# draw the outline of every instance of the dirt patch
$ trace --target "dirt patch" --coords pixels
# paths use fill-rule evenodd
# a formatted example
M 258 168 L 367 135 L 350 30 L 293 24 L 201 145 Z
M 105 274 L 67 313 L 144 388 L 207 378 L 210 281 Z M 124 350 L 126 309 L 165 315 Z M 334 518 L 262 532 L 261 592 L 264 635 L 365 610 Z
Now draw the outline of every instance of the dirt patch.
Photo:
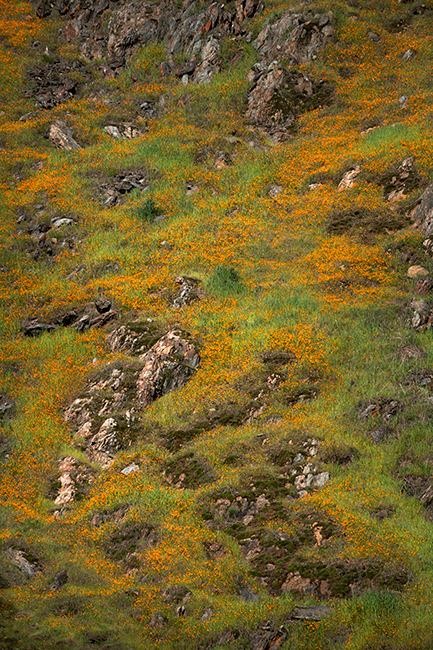
M 151 546 L 155 544 L 157 540 L 157 530 L 153 525 L 129 520 L 114 529 L 111 534 L 107 537 L 103 545 L 103 549 L 108 558 L 113 561 L 120 563 L 126 571 L 137 570 L 141 564 L 139 550 L 144 546 Z
M 359 236 L 366 243 L 373 241 L 375 235 L 396 231 L 406 227 L 409 223 L 408 219 L 391 211 L 385 211 L 379 212 L 366 209 L 358 209 L 354 208 L 337 212 L 331 215 L 324 228 L 328 234 L 351 234 Z
M 163 471 L 163 475 L 168 483 L 174 487 L 179 488 L 188 488 L 193 489 L 205 484 L 212 482 L 215 478 L 215 476 L 210 465 L 200 458 L 193 452 L 186 452 L 178 454 L 171 460 L 166 463 Z

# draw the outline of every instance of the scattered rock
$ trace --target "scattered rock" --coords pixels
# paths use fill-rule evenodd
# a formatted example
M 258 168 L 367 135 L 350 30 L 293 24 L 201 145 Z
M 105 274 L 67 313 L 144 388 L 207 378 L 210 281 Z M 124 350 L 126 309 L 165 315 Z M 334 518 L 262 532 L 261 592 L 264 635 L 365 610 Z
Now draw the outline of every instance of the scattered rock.
M 415 49 L 411 48 L 409 48 L 409 49 L 405 51 L 401 57 L 402 60 L 405 61 L 405 62 L 410 60 L 416 56 L 417 52 Z
M 182 386 L 194 375 L 200 362 L 200 355 L 195 345 L 182 337 L 182 333 L 176 330 L 172 330 L 163 337 L 144 355 L 140 357 L 144 365 L 137 382 L 137 399 L 143 407 L 149 406 L 154 400 L 173 390 Z
M 145 192 L 149 188 L 150 184 L 148 173 L 143 169 L 130 170 L 116 174 L 115 176 L 102 182 L 98 182 L 97 193 L 105 207 L 110 207 L 121 204 L 129 193 L 136 189 L 141 192 Z
M 16 566 L 22 573 L 28 577 L 33 578 L 42 572 L 42 564 L 38 556 L 34 555 L 30 550 L 22 547 L 9 547 L 6 551 L 6 556 L 10 562 Z
M 294 573 L 290 572 L 287 576 L 285 582 L 282 584 L 281 589 L 282 593 L 294 593 L 303 596 L 312 596 L 316 593 L 318 586 L 316 582 L 311 580 L 308 578 L 303 578 L 298 571 Z
M 429 274 L 428 270 L 423 267 L 419 265 L 414 265 L 409 267 L 407 273 L 407 277 L 411 279 L 415 279 L 429 275 Z
M 406 345 L 401 348 L 400 352 L 400 356 L 402 361 L 406 361 L 410 359 L 414 359 L 418 360 L 427 358 L 427 353 L 423 349 L 416 345 Z
M 34 319 L 28 323 L 24 323 L 21 328 L 24 336 L 33 337 L 39 336 L 46 332 L 51 332 L 57 329 L 57 326 L 53 324 L 40 322 L 36 319 Z
M 60 570 L 55 576 L 53 581 L 49 587 L 50 591 L 59 591 L 68 581 L 68 574 L 66 570 Z
M 167 586 L 162 592 L 162 598 L 165 602 L 173 604 L 180 604 L 184 605 L 192 596 L 192 593 L 185 585 L 177 584 Z
M 412 299 L 410 305 L 413 310 L 413 315 L 411 321 L 412 327 L 418 331 L 426 331 L 432 327 L 433 319 L 433 311 L 429 304 L 422 300 Z
M 153 613 L 151 618 L 149 622 L 149 626 L 153 628 L 163 628 L 167 621 L 166 619 L 161 612 L 156 612 L 154 613 Z
M 135 124 L 131 122 L 126 122 L 121 124 L 113 125 L 106 125 L 103 129 L 107 134 L 116 139 L 125 138 L 131 139 L 140 137 L 144 135 L 144 132 Z
M 134 473 L 138 472 L 140 470 L 140 466 L 139 465 L 135 463 L 131 463 L 131 464 L 127 466 L 121 470 L 121 473 L 127 476 Z
M 308 620 L 319 621 L 329 616 L 333 613 L 333 608 L 328 606 L 313 606 L 311 607 L 295 607 L 293 611 L 291 612 L 290 617 L 294 619 L 303 620 Z
M 361 173 L 361 168 L 358 164 L 354 169 L 347 171 L 342 178 L 338 186 L 338 190 L 350 189 L 354 186 L 356 177 Z
M 50 125 L 48 136 L 49 139 L 56 148 L 66 150 L 77 150 L 82 148 L 74 138 L 73 138 L 71 129 L 61 120 L 58 120 Z
M 110 509 L 99 512 L 94 514 L 91 521 L 91 525 L 94 527 L 99 527 L 107 523 L 111 523 L 118 527 L 123 523 L 131 507 L 130 503 L 126 503 L 114 508 Z
M 179 291 L 173 300 L 172 307 L 176 309 L 180 309 L 197 300 L 201 300 L 204 296 L 204 292 L 200 282 L 197 278 L 185 276 L 178 276 L 175 280 L 175 284 L 179 286 Z
M 270 198 L 277 198 L 281 193 L 284 189 L 281 185 L 272 185 L 269 190 L 268 195 L 269 193 Z
M 15 410 L 15 403 L 13 399 L 9 396 L 5 394 L 0 394 L 0 422 L 4 418 L 10 417 L 14 414 Z
M 43 109 L 50 109 L 71 99 L 76 93 L 80 87 L 79 77 L 85 80 L 89 77 L 84 65 L 77 59 L 71 62 L 58 60 L 52 63 L 33 69 L 28 72 L 28 76 L 33 83 L 33 88 L 29 95 L 35 98 L 37 106 Z
M 367 420 L 371 418 L 381 418 L 386 423 L 390 422 L 394 416 L 403 410 L 404 406 L 399 400 L 384 398 L 377 398 L 366 403 L 362 403 L 359 408 L 359 420 Z

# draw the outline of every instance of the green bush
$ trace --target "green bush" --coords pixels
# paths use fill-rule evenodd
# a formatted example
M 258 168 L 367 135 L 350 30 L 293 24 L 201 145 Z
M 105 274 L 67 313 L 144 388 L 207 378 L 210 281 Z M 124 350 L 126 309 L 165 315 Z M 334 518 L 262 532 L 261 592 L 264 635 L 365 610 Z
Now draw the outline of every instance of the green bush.
M 226 265 L 222 265 L 216 267 L 209 281 L 209 286 L 211 290 L 221 293 L 239 293 L 243 287 L 241 278 L 237 271 L 232 267 L 227 267 Z
M 136 214 L 137 218 L 142 221 L 148 223 L 153 223 L 156 217 L 161 214 L 153 199 L 149 198 L 143 204 L 143 205 L 136 209 Z

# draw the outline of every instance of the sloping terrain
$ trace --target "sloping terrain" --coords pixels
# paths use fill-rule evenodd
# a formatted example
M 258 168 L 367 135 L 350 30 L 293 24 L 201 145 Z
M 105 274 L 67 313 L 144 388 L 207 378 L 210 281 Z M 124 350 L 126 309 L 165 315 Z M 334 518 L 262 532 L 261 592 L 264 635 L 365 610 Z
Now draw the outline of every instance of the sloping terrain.
M 432 649 L 433 421 L 433 162 L 432 8 L 431 3 L 363 0 L 306 2 L 238 0 L 224 4 L 186 0 L 37 0 L 33 3 L 0 0 L 1 305 L 0 378 L 0 647 L 5 649 L 206 650 L 428 650 Z

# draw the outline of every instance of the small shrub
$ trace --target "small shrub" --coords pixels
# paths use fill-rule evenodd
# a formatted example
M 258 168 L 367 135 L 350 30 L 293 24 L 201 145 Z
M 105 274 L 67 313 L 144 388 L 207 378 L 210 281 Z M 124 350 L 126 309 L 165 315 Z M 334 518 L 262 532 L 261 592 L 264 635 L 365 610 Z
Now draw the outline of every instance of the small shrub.
M 242 283 L 241 278 L 237 271 L 232 267 L 228 267 L 224 265 L 216 267 L 209 281 L 209 285 L 212 290 L 222 293 L 239 293 L 242 287 Z
M 153 223 L 156 217 L 160 215 L 161 213 L 159 209 L 156 205 L 153 199 L 149 198 L 136 210 L 136 215 L 139 220 L 148 223 Z

